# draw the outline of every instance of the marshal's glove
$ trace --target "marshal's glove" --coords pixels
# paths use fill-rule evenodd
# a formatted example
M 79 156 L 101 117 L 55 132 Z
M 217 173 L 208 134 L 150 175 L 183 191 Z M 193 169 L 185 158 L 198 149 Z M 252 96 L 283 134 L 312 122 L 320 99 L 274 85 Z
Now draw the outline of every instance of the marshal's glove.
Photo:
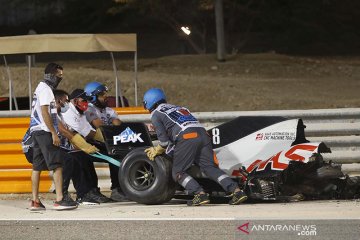
M 101 131 L 100 128 L 97 128 L 96 131 L 94 138 L 94 140 L 104 143 L 105 141 Z
M 145 151 L 147 155 L 150 160 L 154 161 L 155 157 L 164 153 L 165 151 L 166 150 L 159 145 L 155 146 L 157 147 L 152 147 L 145 149 Z
M 70 142 L 81 150 L 88 154 L 90 154 L 100 151 L 96 147 L 86 142 L 84 138 L 79 134 L 75 134 L 71 139 Z

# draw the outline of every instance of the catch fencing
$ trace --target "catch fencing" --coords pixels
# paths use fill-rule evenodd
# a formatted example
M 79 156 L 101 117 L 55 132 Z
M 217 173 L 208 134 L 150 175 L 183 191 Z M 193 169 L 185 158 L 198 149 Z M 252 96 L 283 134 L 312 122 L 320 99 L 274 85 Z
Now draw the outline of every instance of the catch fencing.
M 360 108 L 347 108 L 343 109 L 325 109 L 301 110 L 249 111 L 225 112 L 197 112 L 193 114 L 204 124 L 206 128 L 210 128 L 239 116 L 280 116 L 290 118 L 302 118 L 306 127 L 305 132 L 308 140 L 315 142 L 321 141 L 331 148 L 332 153 L 322 154 L 325 160 L 342 164 L 342 170 L 349 175 L 360 175 Z M 29 122 L 29 111 L 8 111 L 4 112 L 0 112 L 0 193 L 8 193 L 31 192 L 31 166 L 26 160 L 21 151 L 20 141 L 25 132 Z M 150 122 L 150 115 L 140 108 L 133 108 L 116 109 L 122 121 Z M 99 184 L 102 189 L 109 189 L 110 183 L 108 166 L 102 163 L 97 163 L 96 168 L 99 179 Z M 43 172 L 40 191 L 44 192 L 51 191 L 53 188 L 49 172 Z

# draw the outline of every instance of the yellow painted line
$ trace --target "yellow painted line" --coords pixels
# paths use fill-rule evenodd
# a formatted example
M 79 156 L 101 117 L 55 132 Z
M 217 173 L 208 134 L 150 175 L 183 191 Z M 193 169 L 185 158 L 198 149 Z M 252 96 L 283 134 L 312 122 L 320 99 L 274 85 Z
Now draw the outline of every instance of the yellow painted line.
M 30 117 L 21 117 L 19 118 L 0 118 L 0 129 L 5 128 L 20 128 L 18 127 L 28 128 L 30 121 Z
M 24 155 L 23 155 L 20 143 L 29 125 L 30 119 L 29 117 L 20 117 L 18 118 L 0 118 L 0 193 L 22 193 L 31 192 L 31 164 L 28 163 Z M 142 107 L 128 107 L 124 108 L 113 108 L 119 115 L 132 114 L 149 114 L 149 112 Z M 41 173 L 40 192 L 49 192 L 52 182 L 48 170 Z
M 0 143 L 20 143 L 22 139 L 26 132 L 27 128 L 0 128 Z
M 22 153 L 22 148 L 20 143 L 2 143 L 4 144 L 0 144 L 0 157 L 3 154 L 18 154 Z M 1 162 L 1 157 L 0 160 Z
M 0 193 L 27 193 L 31 192 L 31 169 L 22 170 L 14 169 L 8 170 L 0 170 Z M 39 192 L 49 192 L 52 182 L 48 171 L 43 171 L 40 176 L 40 183 Z
M 0 154 L 0 169 L 31 169 L 32 167 L 32 166 L 26 159 L 24 154 L 22 153 L 18 154 Z
M 119 115 L 136 114 L 149 114 L 149 111 L 146 110 L 142 107 L 126 107 L 122 108 L 113 108 Z

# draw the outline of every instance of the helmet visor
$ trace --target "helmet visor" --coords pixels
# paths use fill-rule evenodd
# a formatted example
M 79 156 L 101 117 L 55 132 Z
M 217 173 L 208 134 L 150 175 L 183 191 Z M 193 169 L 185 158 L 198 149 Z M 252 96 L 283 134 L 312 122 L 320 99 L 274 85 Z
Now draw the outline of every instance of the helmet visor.
M 148 109 L 146 107 L 146 101 L 142 101 L 144 109 Z

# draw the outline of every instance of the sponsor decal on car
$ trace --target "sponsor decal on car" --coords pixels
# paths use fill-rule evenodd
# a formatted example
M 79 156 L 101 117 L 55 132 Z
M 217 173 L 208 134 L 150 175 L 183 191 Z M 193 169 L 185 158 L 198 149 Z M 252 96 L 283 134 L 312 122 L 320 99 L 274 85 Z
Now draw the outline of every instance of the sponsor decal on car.
M 287 151 L 283 151 L 279 152 L 268 159 L 263 161 L 261 160 L 256 160 L 247 168 L 247 172 L 251 172 L 255 170 L 258 171 L 264 171 L 269 164 L 271 165 L 271 169 L 274 170 L 283 170 L 287 168 L 289 164 L 290 161 L 296 161 L 307 162 L 310 156 L 317 150 L 319 144 L 315 144 L 307 143 L 305 144 L 300 144 L 293 146 L 289 149 Z
M 254 140 L 263 140 L 264 134 L 263 133 L 259 133 L 256 135 L 256 139 Z
M 294 132 L 269 132 L 265 133 L 257 133 L 255 139 L 256 141 L 263 140 L 283 140 L 287 141 L 289 140 L 294 141 L 296 138 L 296 133 Z
M 120 135 L 113 136 L 113 141 L 114 145 L 117 145 L 120 140 L 120 143 L 127 143 L 131 142 L 134 143 L 139 141 L 140 142 L 144 142 L 142 138 L 140 137 L 141 135 L 141 133 L 136 133 L 131 129 L 128 126 L 124 131 L 119 134 Z

